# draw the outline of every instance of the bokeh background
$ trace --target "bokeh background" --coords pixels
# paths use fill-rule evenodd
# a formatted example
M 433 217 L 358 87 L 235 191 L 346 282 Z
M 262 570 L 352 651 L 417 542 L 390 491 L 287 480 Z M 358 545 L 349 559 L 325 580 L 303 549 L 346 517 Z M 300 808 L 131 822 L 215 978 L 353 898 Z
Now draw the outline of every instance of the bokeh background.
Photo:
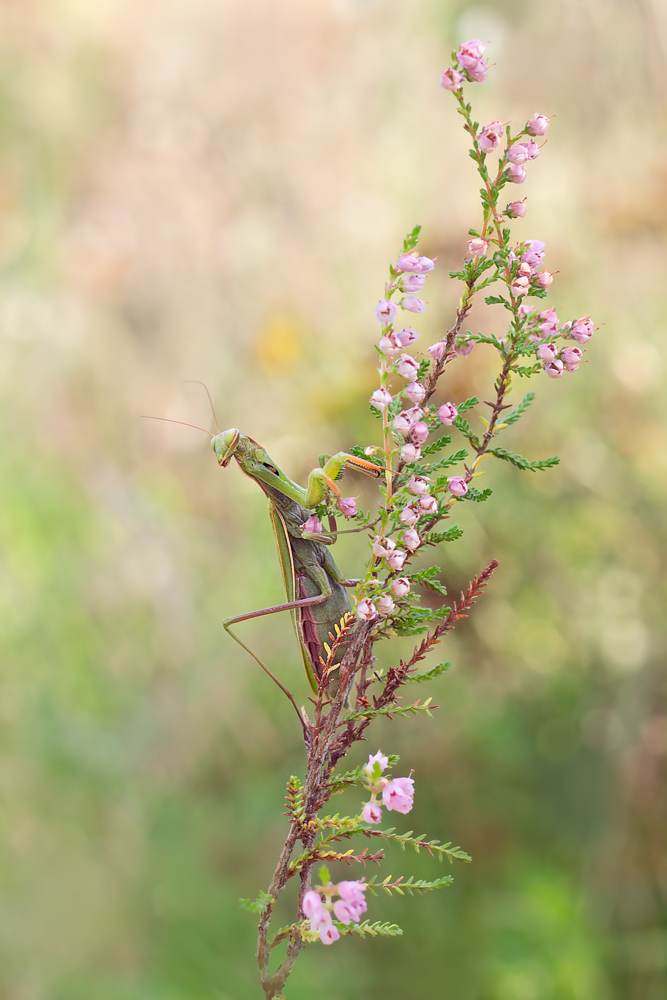
M 254 965 L 254 919 L 237 904 L 266 886 L 285 830 L 284 783 L 304 762 L 290 708 L 222 629 L 222 618 L 279 600 L 281 582 L 263 496 L 235 467 L 220 471 L 201 432 L 140 419 L 146 413 L 212 426 L 205 390 L 184 380 L 205 380 L 223 427 L 234 425 L 261 441 L 287 472 L 303 482 L 319 453 L 373 440 L 367 400 L 375 384 L 373 309 L 404 232 L 423 223 L 423 252 L 440 257 L 428 286 L 429 312 L 418 320 L 423 345 L 435 341 L 450 322 L 458 291 L 446 276 L 465 253 L 467 228 L 478 221 L 477 186 L 452 98 L 437 88 L 450 49 L 470 36 L 489 39 L 490 81 L 470 89 L 480 120 L 526 121 L 536 110 L 554 116 L 546 147 L 520 192 L 531 208 L 516 237 L 546 239 L 548 268 L 559 273 L 548 300 L 565 318 L 591 314 L 600 326 L 580 371 L 559 381 L 534 380 L 539 402 L 502 443 L 533 458 L 559 453 L 560 467 L 535 477 L 498 463 L 485 465 L 493 501 L 457 510 L 466 536 L 443 555 L 443 577 L 455 592 L 494 555 L 502 564 L 478 609 L 442 650 L 453 666 L 428 693 L 442 706 L 434 719 L 379 726 L 367 749 L 400 752 L 419 789 L 409 825 L 465 846 L 475 863 L 456 867 L 454 887 L 419 899 L 378 898 L 371 915 L 402 924 L 403 938 L 312 947 L 302 957 L 288 989 L 290 999 L 661 1000 L 667 995 L 667 866 L 665 594 L 667 452 L 665 366 L 667 183 L 665 124 L 667 8 L 662 0 L 496 0 L 143 0 L 1 0 L 0 9 L 0 996 L 4 1000 L 250 1000 L 260 995 Z M 243 633 L 302 698 L 307 692 L 288 619 L 247 622 Z M 449 398 L 486 393 L 494 375 L 494 355 L 478 347 L 444 389 Z M 382 875 L 441 873 L 429 858 L 389 851 Z M 353 537 L 338 545 L 338 562 L 353 576 L 364 546 Z M 497 311 L 481 309 L 470 326 L 500 330 Z

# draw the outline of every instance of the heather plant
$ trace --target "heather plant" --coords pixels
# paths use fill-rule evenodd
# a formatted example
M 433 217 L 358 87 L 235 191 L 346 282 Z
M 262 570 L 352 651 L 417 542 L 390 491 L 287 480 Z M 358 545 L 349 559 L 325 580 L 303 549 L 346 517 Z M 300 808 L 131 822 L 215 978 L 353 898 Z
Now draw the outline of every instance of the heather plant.
M 384 860 L 383 843 L 422 850 L 441 861 L 471 861 L 464 849 L 384 824 L 384 812 L 408 815 L 418 792 L 413 774 L 395 776 L 399 757 L 379 750 L 364 764 L 347 771 L 339 768 L 355 744 L 367 740 L 374 719 L 431 715 L 432 697 L 409 697 L 409 686 L 429 684 L 448 668 L 443 662 L 421 671 L 418 666 L 472 608 L 497 566 L 495 559 L 473 576 L 464 594 L 452 601 L 439 578 L 439 566 L 423 558 L 463 534 L 451 518 L 456 504 L 487 502 L 493 490 L 479 486 L 483 460 L 491 456 L 528 472 L 541 472 L 559 463 L 557 458 L 530 460 L 499 444 L 500 435 L 524 417 L 535 396 L 530 390 L 512 405 L 507 401 L 516 384 L 537 377 L 561 378 L 577 371 L 595 327 L 588 316 L 562 322 L 553 308 L 539 309 L 555 277 L 544 268 L 545 242 L 513 236 L 511 222 L 527 216 L 527 199 L 502 198 L 505 187 L 524 184 L 551 123 L 538 112 L 518 131 L 496 119 L 480 127 L 465 96 L 465 85 L 485 82 L 488 70 L 481 41 L 471 39 L 454 52 L 439 84 L 453 95 L 470 142 L 470 154 L 482 182 L 480 222 L 469 230 L 468 251 L 461 268 L 449 275 L 463 287 L 451 328 L 422 354 L 415 347 L 420 333 L 398 321 L 402 312 L 415 316 L 428 310 L 422 294 L 437 261 L 419 253 L 420 226 L 407 235 L 374 313 L 381 328 L 377 345 L 379 383 L 369 402 L 380 425 L 378 441 L 354 446 L 312 472 L 308 491 L 297 493 L 254 442 L 233 430 L 219 434 L 213 443 L 222 466 L 235 456 L 244 470 L 255 477 L 274 504 L 288 497 L 276 523 L 283 540 L 283 571 L 313 553 L 325 572 L 324 588 L 314 596 L 288 587 L 288 608 L 293 612 L 312 689 L 308 708 L 262 663 L 297 711 L 306 751 L 305 775 L 290 777 L 285 798 L 289 829 L 268 889 L 243 905 L 259 914 L 257 958 L 261 983 L 268 1000 L 278 1000 L 303 946 L 334 945 L 343 935 L 396 936 L 401 927 L 373 919 L 373 897 L 380 892 L 412 896 L 450 885 L 450 874 L 427 881 L 368 872 Z M 451 400 L 439 392 L 452 362 L 464 364 L 476 345 L 486 345 L 498 355 L 499 370 L 489 399 Z M 326 546 L 335 541 L 341 514 L 358 531 L 369 534 L 368 560 L 358 581 L 338 580 Z M 354 587 L 354 611 L 344 611 L 322 644 L 308 640 L 303 607 L 340 607 L 331 582 Z M 342 496 L 337 481 L 346 465 L 354 465 L 378 479 L 380 500 L 376 513 L 357 510 L 356 498 Z M 502 337 L 465 328 L 474 300 L 484 292 L 487 305 L 507 311 L 507 329 Z M 397 636 L 420 636 L 411 654 L 383 671 L 375 664 L 374 645 Z M 277 902 L 291 883 L 297 885 L 294 917 L 287 926 L 271 929 Z M 359 792 L 358 813 L 345 816 L 329 809 L 333 795 L 354 788 Z M 344 865 L 357 877 L 333 881 L 328 865 Z M 477 433 L 469 421 L 475 412 L 483 428 Z M 262 464 L 263 476 L 249 470 L 251 461 Z M 294 539 L 309 547 L 300 551 Z

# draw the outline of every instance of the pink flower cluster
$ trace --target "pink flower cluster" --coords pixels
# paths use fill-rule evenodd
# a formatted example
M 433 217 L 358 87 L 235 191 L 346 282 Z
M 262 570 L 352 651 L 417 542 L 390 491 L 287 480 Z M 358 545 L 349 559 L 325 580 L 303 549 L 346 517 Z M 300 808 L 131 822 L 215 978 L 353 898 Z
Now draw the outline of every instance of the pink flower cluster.
M 523 242 L 524 248 L 519 257 L 519 261 L 515 275 L 510 286 L 514 295 L 518 297 L 528 294 L 531 290 L 538 289 L 546 290 L 553 283 L 553 274 L 545 270 L 538 271 L 537 268 L 543 264 L 546 244 L 539 240 L 528 240 Z M 517 260 L 517 252 L 512 251 L 509 258 L 512 263 Z
M 365 882 L 360 881 L 341 881 L 338 885 L 320 886 L 318 890 L 311 890 L 305 894 L 302 906 L 303 913 L 310 921 L 311 932 L 318 932 L 322 944 L 331 944 L 340 938 L 340 933 L 333 923 L 332 912 L 338 921 L 346 926 L 353 922 L 359 922 L 361 915 L 368 909 L 364 894 L 366 889 Z M 336 902 L 332 902 L 335 895 L 340 897 Z
M 537 345 L 536 356 L 541 361 L 548 376 L 552 378 L 559 378 L 566 372 L 576 372 L 583 359 L 583 352 L 579 346 L 569 345 L 560 346 L 554 342 L 556 338 L 561 337 L 574 340 L 578 345 L 588 343 L 595 331 L 594 323 L 589 316 L 565 323 L 561 326 L 556 312 L 551 308 L 535 315 L 529 307 L 521 305 L 518 312 L 529 324 L 530 333 L 528 339 Z
M 456 59 L 460 69 L 450 67 L 442 73 L 440 87 L 452 91 L 460 89 L 465 80 L 472 82 L 484 82 L 488 74 L 488 66 L 481 57 L 486 47 L 479 39 L 472 39 L 462 44 L 456 52 Z
M 382 802 L 385 808 L 404 814 L 410 812 L 413 806 L 414 792 L 414 781 L 411 777 L 391 779 L 382 777 L 382 772 L 388 767 L 388 758 L 379 751 L 374 755 L 370 756 L 365 769 L 367 777 L 367 786 L 371 793 L 371 800 L 365 804 L 362 813 L 362 817 L 365 822 L 371 824 L 377 824 L 381 822 L 382 810 L 377 800 L 378 795 L 382 795 Z

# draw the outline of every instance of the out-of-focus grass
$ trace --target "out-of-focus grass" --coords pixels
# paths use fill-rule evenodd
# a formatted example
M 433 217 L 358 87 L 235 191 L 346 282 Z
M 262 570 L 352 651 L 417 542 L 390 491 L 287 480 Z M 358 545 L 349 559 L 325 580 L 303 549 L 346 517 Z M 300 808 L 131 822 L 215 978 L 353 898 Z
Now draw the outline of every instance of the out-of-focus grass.
M 663 150 L 666 17 L 656 0 L 559 0 L 557 4 L 436 2 L 164 0 L 158 4 L 53 2 L 0 5 L 0 791 L 0 996 L 9 1000 L 181 1000 L 256 997 L 253 920 L 236 903 L 266 885 L 281 838 L 283 782 L 302 765 L 291 712 L 222 631 L 222 617 L 276 601 L 281 582 L 262 496 L 235 468 L 221 472 L 197 431 L 139 420 L 141 412 L 211 426 L 204 391 L 181 380 L 204 378 L 222 421 L 258 438 L 287 471 L 303 479 L 321 451 L 365 440 L 376 430 L 365 403 L 374 385 L 372 310 L 402 235 L 417 221 L 424 223 L 424 251 L 440 256 L 420 329 L 427 344 L 441 335 L 458 294 L 443 277 L 464 253 L 477 187 L 451 100 L 436 88 L 449 49 L 466 36 L 492 40 L 490 82 L 473 90 L 481 121 L 555 114 L 547 145 L 523 189 L 531 207 L 516 236 L 547 240 L 549 269 L 560 271 L 549 301 L 565 317 L 590 312 L 602 325 L 578 374 L 554 384 L 542 378 L 530 424 L 508 432 L 507 444 L 534 458 L 559 452 L 562 466 L 538 477 L 487 464 L 492 503 L 461 508 L 465 539 L 445 552 L 442 574 L 455 590 L 492 555 L 502 564 L 478 610 L 442 652 L 454 665 L 431 693 L 442 707 L 432 722 L 384 725 L 367 749 L 399 750 L 418 780 L 413 827 L 464 844 L 475 864 L 456 869 L 453 888 L 426 898 L 373 900 L 372 915 L 402 923 L 405 937 L 306 950 L 288 996 L 354 1000 L 414 996 L 490 1000 L 662 1000 L 667 976 L 664 622 L 666 427 L 664 378 L 666 176 Z M 303 699 L 306 690 L 288 621 L 258 619 L 245 632 Z M 492 380 L 491 358 L 478 348 L 445 390 L 455 399 Z M 389 852 L 386 874 L 433 872 L 430 859 Z M 352 575 L 360 544 L 355 537 L 339 544 L 340 564 Z M 499 323 L 479 309 L 473 323 Z

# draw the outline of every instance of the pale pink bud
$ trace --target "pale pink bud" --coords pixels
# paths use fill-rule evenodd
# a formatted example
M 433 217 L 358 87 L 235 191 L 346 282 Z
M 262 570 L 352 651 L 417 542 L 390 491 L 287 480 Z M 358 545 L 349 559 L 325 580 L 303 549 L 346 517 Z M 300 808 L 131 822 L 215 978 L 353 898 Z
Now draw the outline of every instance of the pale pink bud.
M 411 528 L 403 532 L 402 541 L 408 551 L 411 552 L 415 551 L 421 543 L 421 539 L 417 531 Z
M 527 122 L 525 127 L 528 132 L 533 135 L 541 136 L 545 134 L 549 127 L 549 118 L 543 114 L 535 113 L 535 115 Z
M 399 571 L 403 568 L 407 555 L 403 550 L 395 549 L 386 559 L 388 566 L 394 571 Z
M 397 347 L 393 339 L 386 336 L 383 336 L 380 340 L 378 345 L 381 351 L 388 356 L 394 358 L 401 348 Z
M 430 486 L 429 480 L 427 478 L 419 476 L 413 476 L 410 480 L 407 485 L 409 492 L 416 496 L 422 496 L 428 493 Z
M 361 600 L 357 606 L 356 611 L 357 615 L 361 620 L 370 621 L 376 617 L 376 609 L 372 602 L 365 600 Z
M 414 462 L 418 461 L 421 456 L 421 452 L 419 447 L 412 443 L 407 443 L 401 448 L 400 457 L 403 463 L 407 465 L 413 464 Z
M 527 209 L 525 199 L 521 201 L 514 201 L 508 204 L 505 211 L 506 215 L 511 218 L 517 218 L 525 216 Z
M 472 255 L 486 256 L 489 245 L 486 239 L 479 237 L 475 237 L 468 242 L 468 252 Z
M 399 517 L 402 523 L 409 527 L 413 527 L 417 523 L 419 516 L 415 509 L 410 506 L 406 506 L 399 515 Z
M 429 353 L 435 361 L 439 361 L 445 353 L 446 349 L 446 341 L 440 341 L 428 347 L 427 349 Z
M 468 491 L 468 486 L 464 478 L 459 476 L 454 476 L 452 477 L 448 477 L 448 488 L 450 493 L 455 496 L 460 497 L 466 495 Z
M 523 165 L 529 158 L 529 152 L 525 144 L 515 143 L 514 145 L 510 146 L 506 153 L 506 157 L 509 162 L 516 165 Z
M 370 402 L 373 407 L 381 411 L 383 411 L 392 401 L 392 396 L 387 390 L 382 388 L 375 391 L 370 398 Z
M 322 523 L 316 515 L 311 515 L 302 526 L 302 529 L 305 534 L 317 534 L 322 533 L 323 529 Z
M 532 140 L 525 144 L 527 152 L 527 156 L 529 160 L 535 160 L 539 156 L 540 152 L 540 147 Z
M 411 435 L 412 440 L 415 444 L 419 445 L 425 442 L 429 435 L 429 429 L 427 425 L 424 421 L 418 421 L 412 426 Z
M 546 343 L 539 346 L 536 353 L 539 360 L 546 362 L 554 361 L 558 353 L 557 345 L 553 343 Z
M 529 291 L 530 285 L 530 281 L 528 277 L 519 275 L 512 281 L 511 290 L 515 296 L 525 295 Z
M 319 931 L 319 936 L 322 943 L 329 946 L 340 938 L 340 934 L 336 927 L 331 923 L 321 924 Z
M 379 302 L 375 310 L 375 314 L 379 322 L 386 325 L 392 322 L 397 312 L 397 305 L 390 300 L 386 299 Z
M 522 261 L 518 266 L 517 270 L 517 274 L 521 276 L 530 276 L 533 272 L 534 269 L 532 265 L 525 261 Z
M 379 763 L 381 771 L 384 771 L 387 767 L 389 763 L 389 758 L 379 750 L 375 755 L 370 755 L 365 769 L 370 776 L 373 772 L 375 763 Z
M 543 261 L 546 244 L 542 241 L 538 240 L 528 240 L 524 242 L 525 249 L 521 256 L 521 260 L 529 264 L 533 267 L 537 266 Z
M 569 336 L 580 344 L 586 343 L 593 336 L 594 330 L 594 325 L 590 317 L 586 317 L 575 320 L 568 330 Z
M 535 311 L 532 305 L 525 303 L 520 305 L 518 311 L 520 318 L 524 320 L 528 318 Z
M 419 363 L 411 356 L 403 353 L 399 362 L 397 365 L 397 371 L 400 376 L 408 380 L 414 380 L 419 370 Z
M 558 378 L 562 376 L 564 371 L 564 363 L 558 359 L 556 360 L 546 363 L 544 367 L 547 374 L 550 378 Z
M 339 509 L 344 516 L 350 518 L 355 517 L 357 513 L 356 497 L 340 497 L 337 502 Z
M 493 151 L 498 145 L 503 133 L 503 125 L 498 119 L 494 119 L 491 123 L 482 127 L 478 140 L 479 147 L 485 153 Z
M 394 418 L 392 425 L 395 431 L 402 434 L 409 434 L 411 427 L 411 425 L 404 413 L 400 413 Z
M 438 414 L 439 418 L 442 424 L 447 426 L 451 426 L 458 415 L 458 409 L 453 403 L 448 402 L 439 407 Z
M 323 908 L 322 900 L 318 892 L 311 890 L 306 893 L 303 899 L 302 908 L 304 914 L 307 918 L 311 918 L 317 916 Z
M 440 80 L 440 88 L 452 91 L 459 89 L 462 86 L 464 78 L 461 72 L 453 68 L 447 68 L 442 74 Z
M 410 778 L 396 778 L 389 782 L 384 788 L 382 793 L 384 805 L 387 809 L 397 811 L 402 814 L 406 814 L 411 811 L 413 806 L 414 792 L 414 780 Z
M 354 920 L 359 919 L 355 916 L 356 910 L 343 900 L 342 899 L 335 902 L 333 908 L 336 917 L 342 924 L 349 925 Z
M 411 328 L 404 328 L 393 333 L 392 337 L 395 343 L 401 347 L 406 347 L 410 344 L 419 339 L 419 334 Z
M 467 357 L 473 350 L 475 341 L 471 340 L 457 340 L 455 347 L 456 354 L 460 356 Z
M 398 578 L 390 583 L 390 589 L 394 596 L 398 598 L 405 597 L 410 591 L 410 581 L 406 578 Z
M 413 382 L 408 384 L 403 391 L 406 396 L 410 399 L 413 404 L 418 405 L 422 402 L 426 394 L 425 388 L 419 382 Z
M 559 320 L 557 314 L 553 308 L 542 312 L 537 315 L 538 320 L 541 333 L 546 336 L 559 333 Z
M 507 171 L 508 176 L 510 181 L 517 184 L 521 184 L 525 181 L 527 174 L 525 167 L 523 165 L 515 164 L 510 164 Z
M 472 82 L 483 82 L 486 80 L 488 73 L 488 65 L 481 59 L 467 68 L 468 75 Z
M 471 39 L 460 46 L 456 54 L 459 64 L 465 67 L 466 69 L 475 64 L 481 57 L 485 50 L 485 46 L 481 40 L 477 39 Z
M 390 595 L 384 593 L 376 602 L 376 606 L 379 614 L 384 617 L 388 616 L 394 610 L 395 606 L 394 602 Z
M 421 514 L 433 514 L 437 512 L 438 508 L 437 501 L 435 497 L 429 495 L 419 498 L 418 506 Z
M 568 372 L 572 372 L 577 370 L 583 357 L 583 352 L 580 347 L 572 346 L 568 346 L 562 350 L 560 356 L 565 365 L 565 367 Z
M 373 542 L 372 549 L 374 555 L 378 557 L 385 557 L 396 548 L 396 543 L 393 539 L 380 536 L 376 536 Z
M 403 272 L 420 273 L 422 272 L 422 266 L 418 254 L 414 251 L 409 253 L 401 255 L 398 259 L 396 266 L 398 270 Z
M 369 802 L 364 805 L 362 816 L 364 821 L 369 824 L 377 824 L 381 822 L 382 818 L 382 811 L 380 806 L 374 802 Z
M 547 289 L 553 282 L 553 274 L 544 270 L 543 272 L 539 272 L 534 276 L 534 280 L 537 286 L 543 289 Z
M 411 428 L 423 417 L 423 411 L 418 406 L 414 406 L 402 412 L 403 414 L 408 421 Z
M 425 274 L 417 273 L 405 274 L 400 281 L 400 288 L 402 291 L 412 293 L 419 292 L 423 289 L 425 282 Z
M 426 311 L 426 306 L 422 299 L 413 295 L 403 296 L 400 304 L 403 309 L 415 313 L 422 313 Z
M 365 897 L 366 885 L 362 880 L 341 881 L 336 888 L 339 895 L 344 902 L 352 909 L 354 914 L 352 919 L 357 921 L 361 915 L 367 908 Z
M 426 256 L 419 256 L 418 260 L 420 267 L 420 273 L 426 274 L 433 270 L 435 266 L 435 262 L 437 258 L 432 259 Z

